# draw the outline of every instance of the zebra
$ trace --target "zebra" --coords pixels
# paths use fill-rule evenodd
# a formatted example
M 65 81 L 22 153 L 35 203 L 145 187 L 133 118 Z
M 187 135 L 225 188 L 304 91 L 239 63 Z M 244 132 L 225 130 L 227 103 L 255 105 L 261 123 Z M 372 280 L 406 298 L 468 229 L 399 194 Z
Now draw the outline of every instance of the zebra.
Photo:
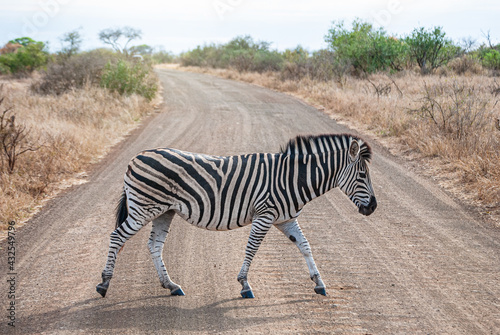
M 111 234 L 107 261 L 102 274 L 102 281 L 95 289 L 105 298 L 113 272 L 117 255 L 126 241 L 150 221 L 152 226 L 148 247 L 162 286 L 170 290 L 171 295 L 184 295 L 182 288 L 170 279 L 162 258 L 163 246 L 175 214 L 197 227 L 219 231 L 231 230 L 251 224 L 250 234 L 246 248 L 244 261 L 237 278 L 242 286 L 241 294 L 242 298 L 254 298 L 253 290 L 246 279 L 252 260 L 266 234 L 273 225 L 298 247 L 306 261 L 311 279 L 316 285 L 314 290 L 317 294 L 326 295 L 326 287 L 315 264 L 310 246 L 299 225 L 297 219 L 306 203 L 338 186 L 358 208 L 359 213 L 368 216 L 376 210 L 377 203 L 372 186 L 368 167 L 372 154 L 370 146 L 361 138 L 348 134 L 329 134 L 314 136 L 298 136 L 292 139 L 277 153 L 257 153 L 234 156 L 213 156 L 166 148 L 142 151 L 131 160 L 124 177 L 124 187 L 116 212 L 116 228 Z

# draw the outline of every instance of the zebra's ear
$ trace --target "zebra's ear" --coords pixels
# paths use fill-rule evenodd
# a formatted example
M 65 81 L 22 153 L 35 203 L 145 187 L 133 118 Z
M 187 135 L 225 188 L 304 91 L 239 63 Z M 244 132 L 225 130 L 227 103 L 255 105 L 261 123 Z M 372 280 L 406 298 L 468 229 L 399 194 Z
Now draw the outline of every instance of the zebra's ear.
M 353 161 L 356 160 L 360 152 L 360 147 L 358 142 L 356 141 L 358 140 L 353 139 L 350 145 L 349 150 L 349 155 L 350 157 Z

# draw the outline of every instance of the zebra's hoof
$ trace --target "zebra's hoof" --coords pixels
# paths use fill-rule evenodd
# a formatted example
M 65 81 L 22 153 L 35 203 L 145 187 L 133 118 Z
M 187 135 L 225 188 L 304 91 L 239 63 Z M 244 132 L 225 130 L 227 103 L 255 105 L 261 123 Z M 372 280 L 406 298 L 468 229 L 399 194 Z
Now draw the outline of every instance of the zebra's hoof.
M 241 296 L 244 298 L 253 298 L 255 297 L 252 291 L 253 290 L 249 290 L 245 291 L 241 291 Z
M 96 291 L 104 298 L 106 294 L 107 290 L 109 286 L 109 282 L 107 283 L 101 283 L 96 286 Z
M 320 294 L 324 296 L 328 295 L 326 294 L 326 290 L 325 287 L 315 287 L 314 290 L 316 294 Z
M 176 296 L 185 296 L 185 294 L 181 288 L 180 287 L 176 289 L 172 291 L 171 290 L 171 295 Z

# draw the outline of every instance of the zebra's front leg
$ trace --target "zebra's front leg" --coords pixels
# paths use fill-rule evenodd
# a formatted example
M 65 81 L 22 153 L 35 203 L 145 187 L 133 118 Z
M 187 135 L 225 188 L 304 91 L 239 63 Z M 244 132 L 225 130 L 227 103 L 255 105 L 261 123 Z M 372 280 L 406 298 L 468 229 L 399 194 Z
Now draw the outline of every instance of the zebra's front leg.
M 169 211 L 152 221 L 152 229 L 148 243 L 148 248 L 151 254 L 152 259 L 158 274 L 162 287 L 169 289 L 172 295 L 184 296 L 185 295 L 181 287 L 171 280 L 167 272 L 162 256 L 163 249 L 170 227 L 171 222 L 176 212 Z
M 253 221 L 251 230 L 245 253 L 245 258 L 241 269 L 238 275 L 237 280 L 241 283 L 242 287 L 241 294 L 243 298 L 254 298 L 254 295 L 252 291 L 251 287 L 248 282 L 247 277 L 250 265 L 260 245 L 266 234 L 269 230 L 272 224 L 272 223 L 257 219 Z
M 295 220 L 275 225 L 279 230 L 283 233 L 297 246 L 304 257 L 306 261 L 308 267 L 311 280 L 315 282 L 316 286 L 313 290 L 318 294 L 326 296 L 326 288 L 322 280 L 313 258 L 312 253 L 310 246 L 301 229 L 296 219 Z

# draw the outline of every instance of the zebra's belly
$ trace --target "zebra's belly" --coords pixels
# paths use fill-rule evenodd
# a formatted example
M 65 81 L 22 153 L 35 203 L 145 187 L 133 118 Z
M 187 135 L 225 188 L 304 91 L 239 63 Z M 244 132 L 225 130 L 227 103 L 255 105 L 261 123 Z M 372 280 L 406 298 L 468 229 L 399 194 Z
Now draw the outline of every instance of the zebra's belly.
M 231 230 L 242 227 L 248 225 L 252 223 L 252 214 L 247 218 L 240 218 L 236 215 L 228 215 L 216 216 L 210 217 L 212 216 L 207 215 L 203 217 L 192 217 L 181 208 L 173 210 L 182 218 L 189 223 L 197 227 L 204 229 L 215 231 L 224 231 Z
M 224 231 L 236 229 L 251 224 L 254 217 L 255 211 L 253 210 L 248 212 L 245 218 L 239 216 L 232 212 L 228 212 L 223 215 L 215 217 L 209 216 L 207 220 L 207 216 L 198 218 L 190 217 L 187 212 L 180 209 L 174 209 L 175 212 L 187 222 L 200 228 L 215 231 Z M 301 209 L 290 213 L 279 213 L 276 211 L 267 211 L 266 214 L 268 223 L 270 221 L 274 224 L 284 223 L 295 219 L 301 214 Z

